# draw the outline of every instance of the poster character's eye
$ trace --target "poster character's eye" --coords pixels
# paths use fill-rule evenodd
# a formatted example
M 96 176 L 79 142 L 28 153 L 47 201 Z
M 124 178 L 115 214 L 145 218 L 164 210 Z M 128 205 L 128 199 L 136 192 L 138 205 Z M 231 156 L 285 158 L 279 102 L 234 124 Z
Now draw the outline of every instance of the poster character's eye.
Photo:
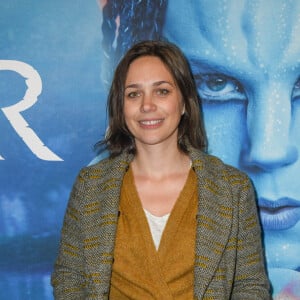
M 291 98 L 292 96 L 292 100 L 300 100 L 300 76 L 299 76 L 293 88 L 292 94 Z
M 196 74 L 195 77 L 196 82 L 199 94 L 202 99 L 208 101 L 218 101 L 241 100 L 246 100 L 246 97 L 243 86 L 235 79 L 226 75 L 213 73 L 214 74 Z

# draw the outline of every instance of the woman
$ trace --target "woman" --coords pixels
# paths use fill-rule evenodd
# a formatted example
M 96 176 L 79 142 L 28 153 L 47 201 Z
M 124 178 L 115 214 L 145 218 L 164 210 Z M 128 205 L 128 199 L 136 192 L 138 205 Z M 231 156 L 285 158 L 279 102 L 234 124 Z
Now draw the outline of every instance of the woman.
M 109 130 L 103 143 L 111 155 L 97 164 L 83 169 L 80 173 L 72 191 L 64 221 L 60 250 L 52 278 L 56 299 L 245 299 L 270 299 L 269 286 L 264 267 L 260 230 L 252 187 L 247 176 L 216 158 L 205 154 L 206 140 L 195 84 L 185 57 L 177 47 L 169 43 L 157 41 L 147 41 L 136 44 L 128 51 L 116 69 L 108 100 Z

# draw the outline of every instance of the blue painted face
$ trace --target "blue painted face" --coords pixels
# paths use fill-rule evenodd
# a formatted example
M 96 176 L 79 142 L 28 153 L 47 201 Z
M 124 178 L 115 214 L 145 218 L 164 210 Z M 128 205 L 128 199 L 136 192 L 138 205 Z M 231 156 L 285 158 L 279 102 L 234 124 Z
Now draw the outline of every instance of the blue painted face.
M 263 227 L 268 269 L 276 293 L 290 280 L 300 280 L 300 160 L 299 156 L 300 144 L 300 2 L 280 0 L 276 1 L 244 1 L 240 0 L 224 1 L 193 1 L 177 0 L 167 8 L 164 36 L 182 48 L 189 60 L 198 85 L 199 93 L 204 103 L 204 117 L 209 140 L 209 151 L 225 161 L 247 172 L 252 179 L 257 191 Z

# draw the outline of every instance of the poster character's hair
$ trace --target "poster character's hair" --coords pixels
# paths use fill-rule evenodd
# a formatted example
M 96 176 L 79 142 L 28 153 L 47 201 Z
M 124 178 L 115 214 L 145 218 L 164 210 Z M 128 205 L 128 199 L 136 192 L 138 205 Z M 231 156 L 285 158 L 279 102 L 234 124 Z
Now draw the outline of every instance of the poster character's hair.
M 207 144 L 207 140 L 204 128 L 203 119 L 201 113 L 202 111 L 194 79 L 188 62 L 181 50 L 175 45 L 165 41 L 142 41 L 133 46 L 122 58 L 115 71 L 108 97 L 108 106 L 107 106 L 109 121 L 109 126 L 104 140 L 101 145 L 105 144 L 107 149 L 112 157 L 117 155 L 124 151 L 135 154 L 136 148 L 134 138 L 126 126 L 124 114 L 124 105 L 125 83 L 129 68 L 132 62 L 138 58 L 146 56 L 151 56 L 158 57 L 168 69 L 181 93 L 185 110 L 181 118 L 178 129 L 178 146 L 181 151 L 187 153 L 187 142 L 194 147 L 206 151 Z
M 145 0 L 141 1 L 133 0 L 107 0 L 102 8 L 102 13 L 103 17 L 102 24 L 102 48 L 104 52 L 103 59 L 102 77 L 104 82 L 109 85 L 111 81 L 112 73 L 120 59 L 131 46 L 141 41 L 148 40 L 159 40 L 162 35 L 162 31 L 166 12 L 167 0 Z

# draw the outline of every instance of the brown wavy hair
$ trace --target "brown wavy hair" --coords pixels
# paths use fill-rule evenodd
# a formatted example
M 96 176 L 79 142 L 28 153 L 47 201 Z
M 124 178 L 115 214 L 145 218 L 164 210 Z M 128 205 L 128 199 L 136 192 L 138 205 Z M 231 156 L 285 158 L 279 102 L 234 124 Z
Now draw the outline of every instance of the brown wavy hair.
M 105 137 L 98 145 L 104 147 L 108 150 L 111 157 L 117 156 L 124 151 L 135 154 L 136 148 L 134 138 L 126 125 L 124 115 L 124 103 L 125 83 L 128 70 L 132 62 L 136 59 L 143 56 L 154 56 L 160 59 L 171 73 L 182 96 L 185 108 L 185 113 L 183 114 L 178 127 L 178 146 L 181 151 L 187 153 L 187 143 L 194 147 L 203 151 L 207 151 L 207 140 L 202 115 L 202 108 L 193 76 L 188 62 L 181 50 L 175 45 L 169 42 L 163 41 L 142 41 L 131 47 L 123 57 L 116 68 L 108 96 L 107 109 L 109 124 Z

